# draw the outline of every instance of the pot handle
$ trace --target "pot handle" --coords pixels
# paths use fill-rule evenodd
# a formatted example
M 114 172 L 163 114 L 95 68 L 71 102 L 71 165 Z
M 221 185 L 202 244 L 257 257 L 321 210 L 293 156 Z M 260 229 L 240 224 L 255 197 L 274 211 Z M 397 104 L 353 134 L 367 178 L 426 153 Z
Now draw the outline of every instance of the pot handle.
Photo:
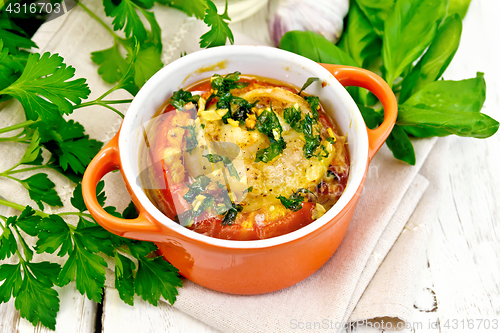
M 384 120 L 380 126 L 373 130 L 367 128 L 369 144 L 369 159 L 371 160 L 376 153 L 383 144 L 392 130 L 397 118 L 398 108 L 396 97 L 388 85 L 381 77 L 370 71 L 361 68 L 341 65 L 320 64 L 325 68 L 344 86 L 355 86 L 365 88 L 369 90 L 379 99 L 383 106 L 384 110 Z
M 82 181 L 82 192 L 84 201 L 90 213 L 100 225 L 109 231 L 120 236 L 132 238 L 141 239 L 140 235 L 145 233 L 158 232 L 160 229 L 142 207 L 138 207 L 139 216 L 134 219 L 124 219 L 113 216 L 105 211 L 97 201 L 96 190 L 96 186 L 103 176 L 110 172 L 121 168 L 121 164 L 119 156 L 118 139 L 119 131 L 99 152 L 93 159 L 85 171 Z

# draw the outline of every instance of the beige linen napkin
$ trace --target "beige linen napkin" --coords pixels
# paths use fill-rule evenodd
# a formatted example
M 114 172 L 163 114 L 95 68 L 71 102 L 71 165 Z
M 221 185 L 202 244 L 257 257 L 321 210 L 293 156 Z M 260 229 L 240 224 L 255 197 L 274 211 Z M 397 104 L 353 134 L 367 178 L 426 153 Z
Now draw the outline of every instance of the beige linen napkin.
M 387 148 L 383 147 L 372 161 L 364 190 L 352 222 L 344 240 L 336 253 L 320 270 L 304 281 L 284 290 L 269 294 L 253 296 L 236 296 L 215 292 L 186 281 L 174 306 L 218 329 L 229 332 L 287 332 L 303 324 L 318 322 L 327 323 L 334 329 L 349 321 L 353 308 L 358 304 L 352 319 L 356 320 L 387 316 L 408 320 L 410 312 L 405 310 L 412 306 L 412 297 L 418 277 L 413 267 L 425 251 L 426 243 L 412 232 L 403 233 L 400 240 L 382 265 L 380 265 L 408 221 L 428 185 L 428 180 L 417 174 L 436 141 L 431 139 L 414 141 L 418 164 L 412 167 L 394 159 Z M 112 46 L 112 39 L 106 31 L 78 7 L 62 17 L 64 21 L 42 50 L 61 54 L 67 63 L 77 68 L 76 76 L 87 77 L 93 99 L 109 88 L 97 74 L 96 66 L 91 62 L 89 53 Z M 187 17 L 177 10 L 161 7 L 154 10 L 161 27 L 164 46 L 163 62 L 167 63 L 176 59 L 183 51 L 191 52 L 199 49 L 198 38 L 206 29 L 203 23 Z M 117 132 L 121 119 L 114 114 L 97 106 L 75 111 L 71 117 L 83 124 L 91 137 L 106 142 Z M 130 200 L 119 174 L 113 173 L 105 176 L 108 203 L 123 209 Z M 8 200 L 35 206 L 21 185 L 8 179 L 0 178 L 0 196 Z M 0 143 L 0 171 L 6 170 L 20 159 L 26 147 L 21 144 Z M 73 185 L 65 178 L 48 170 L 49 177 L 56 183 L 65 207 L 61 209 L 46 208 L 48 212 L 72 210 L 69 201 Z M 17 102 L 11 101 L 4 104 L 0 116 L 0 127 L 18 122 L 24 115 Z M 425 206 L 421 205 L 411 221 L 417 225 L 428 219 L 421 211 L 432 211 L 427 200 Z M 389 290 L 398 291 L 386 302 L 375 302 L 380 294 Z M 235 33 L 235 44 L 244 44 L 247 40 L 240 34 Z M 90 9 L 101 7 L 100 1 L 85 1 Z M 111 98 L 127 98 L 127 92 L 118 91 Z M 112 286 L 113 280 L 111 274 L 106 286 Z M 29 172 L 17 175 L 23 178 L 30 176 Z M 126 112 L 126 106 L 121 105 L 119 110 Z M 102 17 L 109 25 L 110 19 Z M 361 297 L 366 288 L 366 296 Z M 98 15 L 103 16 L 100 9 Z

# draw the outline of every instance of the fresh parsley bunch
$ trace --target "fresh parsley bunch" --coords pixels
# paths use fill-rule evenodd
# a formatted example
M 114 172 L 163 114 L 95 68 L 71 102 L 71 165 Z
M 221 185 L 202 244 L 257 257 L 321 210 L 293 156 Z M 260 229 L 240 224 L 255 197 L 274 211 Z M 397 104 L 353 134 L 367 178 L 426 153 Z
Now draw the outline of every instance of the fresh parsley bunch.
M 352 0 L 347 19 L 347 26 L 341 39 L 336 46 L 321 36 L 312 32 L 293 31 L 284 35 L 280 43 L 280 48 L 300 54 L 318 62 L 363 67 L 381 74 L 399 98 L 399 110 L 396 124 L 386 142 L 395 157 L 410 164 L 415 164 L 415 153 L 409 137 L 424 137 L 454 135 L 479 138 L 487 138 L 498 131 L 499 122 L 480 112 L 485 100 L 486 83 L 481 72 L 474 78 L 459 81 L 439 80 L 451 61 L 459 45 L 462 28 L 462 19 L 470 1 L 450 1 L 450 7 L 447 0 L 387 0 L 374 2 L 369 0 Z M 375 128 L 383 122 L 383 112 L 374 96 L 363 89 L 349 87 L 348 90 L 356 102 L 369 128 Z

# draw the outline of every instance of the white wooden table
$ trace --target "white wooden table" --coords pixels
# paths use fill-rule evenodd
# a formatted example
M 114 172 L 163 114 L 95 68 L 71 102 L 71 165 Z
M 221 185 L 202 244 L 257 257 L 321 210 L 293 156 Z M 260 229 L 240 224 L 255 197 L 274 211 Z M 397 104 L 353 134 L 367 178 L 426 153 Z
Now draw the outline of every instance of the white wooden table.
M 432 226 L 431 238 L 428 247 L 428 266 L 422 277 L 423 288 L 419 291 L 415 306 L 420 311 L 414 322 L 422 326 L 404 332 L 500 332 L 491 328 L 478 327 L 479 320 L 500 320 L 500 133 L 488 139 L 481 140 L 452 137 L 440 140 L 448 140 L 449 146 L 448 154 L 442 158 L 446 177 L 437 219 Z M 165 304 L 154 307 L 136 298 L 134 308 L 120 302 L 117 291 L 108 287 L 105 291 L 103 305 L 97 305 L 78 293 L 72 284 L 60 290 L 61 304 L 56 332 L 145 332 L 217 332 L 216 330 Z M 484 72 L 487 83 L 487 98 L 483 111 L 496 119 L 500 120 L 500 19 L 500 0 L 473 0 L 465 20 L 461 45 L 451 65 L 454 77 L 445 74 L 446 79 L 460 79 L 474 77 L 477 71 Z M 12 302 L 0 305 L 0 333 L 21 332 L 50 332 L 46 328 L 33 326 L 18 315 Z M 267 10 L 263 10 L 247 20 L 232 25 L 233 31 L 238 31 L 258 40 L 270 42 L 266 27 Z M 39 44 L 47 42 L 61 24 L 56 20 L 42 26 L 37 35 Z M 357 332 L 380 332 L 380 330 L 360 327 Z M 474 329 L 467 330 L 467 319 L 474 320 Z M 458 327 L 453 329 L 455 319 Z

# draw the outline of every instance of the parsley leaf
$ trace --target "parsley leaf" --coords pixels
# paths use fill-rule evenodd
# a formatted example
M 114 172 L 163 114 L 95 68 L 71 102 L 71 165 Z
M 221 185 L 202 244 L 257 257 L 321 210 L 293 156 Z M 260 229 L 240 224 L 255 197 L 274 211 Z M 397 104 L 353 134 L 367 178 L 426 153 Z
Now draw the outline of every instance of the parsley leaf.
M 44 202 L 51 206 L 61 206 L 63 205 L 61 200 L 54 188 L 55 184 L 48 178 L 47 174 L 43 173 L 38 173 L 26 179 L 22 180 L 17 179 L 13 178 L 23 185 L 28 191 L 30 198 L 36 202 L 40 210 L 44 210 L 43 202 Z
M 204 22 L 212 29 L 200 37 L 200 46 L 208 48 L 212 47 L 221 46 L 226 44 L 226 39 L 228 39 L 232 45 L 234 42 L 234 38 L 231 30 L 228 26 L 228 23 L 224 20 L 230 20 L 230 19 L 227 13 L 228 5 L 226 0 L 226 5 L 224 13 L 220 16 L 217 12 L 217 8 L 211 0 L 207 0 L 207 4 L 208 8 L 206 9 Z
M 4 260 L 5 258 L 9 258 L 14 254 L 16 253 L 17 247 L 17 242 L 11 229 L 10 229 L 7 224 L 4 228 L 3 226 L 3 231 L 0 235 L 0 260 Z
M 0 281 L 4 281 L 0 286 L 0 302 L 5 303 L 10 300 L 11 296 L 15 298 L 18 294 L 22 285 L 21 266 L 20 264 L 4 264 L 0 266 Z
M 10 53 L 17 53 L 19 48 L 25 49 L 29 49 L 33 47 L 37 49 L 37 45 L 28 37 L 26 33 L 13 22 L 9 19 L 7 11 L 2 8 L 0 12 L 0 35 L 5 47 L 9 49 Z
M 134 81 L 137 87 L 142 87 L 149 78 L 151 77 L 159 70 L 164 66 L 161 60 L 161 49 L 156 46 L 152 45 L 144 45 L 146 46 L 141 46 L 137 54 L 137 57 L 134 63 Z M 131 57 L 127 55 L 127 61 L 132 62 Z
M 240 180 L 239 174 L 238 173 L 231 160 L 226 156 L 219 155 L 215 154 L 206 154 L 208 155 L 203 155 L 203 157 L 207 158 L 210 162 L 216 164 L 214 163 L 222 162 L 227 169 L 230 175 L 234 177 L 238 180 Z
M 63 58 L 56 54 L 51 54 L 47 52 L 42 55 L 35 53 L 29 55 L 25 68 L 21 76 L 12 84 L 6 88 L 0 91 L 0 95 L 7 94 L 14 97 L 20 101 L 24 108 L 27 120 L 35 120 L 39 118 L 46 120 L 52 120 L 57 119 L 59 115 L 72 113 L 73 109 L 73 104 L 78 104 L 91 93 L 84 78 L 67 81 L 74 76 L 75 70 L 74 68 L 63 63 Z
M 15 304 L 16 308 L 20 310 L 20 315 L 36 326 L 39 320 L 45 326 L 55 331 L 56 318 L 55 318 L 59 309 L 59 300 L 57 291 L 52 288 L 53 286 L 54 277 L 58 274 L 60 267 L 57 263 L 42 262 L 40 263 L 27 263 L 23 265 L 24 271 L 24 276 L 20 290 L 16 297 Z
M 99 65 L 98 72 L 101 76 L 103 80 L 109 83 L 114 83 L 118 81 L 125 73 L 127 69 L 128 64 L 120 53 L 118 44 L 115 43 L 111 48 L 91 53 L 91 58 L 93 62 Z
M 181 10 L 189 16 L 194 16 L 199 19 L 203 19 L 205 16 L 205 12 L 207 8 L 207 0 L 159 0 L 160 4 L 168 5 Z
M 170 264 L 161 257 L 158 257 L 151 259 L 144 257 L 138 257 L 138 268 L 134 282 L 136 293 L 151 304 L 157 306 L 158 301 L 162 295 L 171 305 L 175 302 L 178 294 L 176 287 L 182 287 L 182 282 L 177 273 L 177 269 Z
M 135 265 L 132 260 L 116 252 L 115 257 L 115 288 L 118 290 L 120 298 L 126 303 L 130 305 L 134 305 L 133 298 L 135 293 L 134 290 L 134 278 L 133 273 L 135 269 Z
M 114 17 L 112 23 L 114 31 L 124 29 L 125 34 L 127 38 L 131 36 L 135 36 L 139 41 L 145 40 L 147 37 L 147 33 L 145 28 L 136 10 L 138 6 L 130 0 L 121 0 L 121 2 L 111 10 L 112 6 L 110 5 L 111 1 L 109 0 L 106 3 L 107 10 L 106 14 L 109 16 Z
M 40 138 L 37 128 L 32 135 L 31 140 L 24 154 L 19 163 L 21 164 L 40 165 L 43 163 L 42 151 L 40 145 Z
M 37 123 L 36 125 L 40 133 L 41 140 L 41 144 L 53 154 L 49 163 L 50 164 L 61 167 L 64 172 L 70 168 L 78 175 L 83 175 L 86 167 L 102 146 L 101 142 L 89 138 L 89 136 L 84 134 L 84 129 L 82 125 L 72 120 L 66 121 L 62 117 L 54 121 Z

